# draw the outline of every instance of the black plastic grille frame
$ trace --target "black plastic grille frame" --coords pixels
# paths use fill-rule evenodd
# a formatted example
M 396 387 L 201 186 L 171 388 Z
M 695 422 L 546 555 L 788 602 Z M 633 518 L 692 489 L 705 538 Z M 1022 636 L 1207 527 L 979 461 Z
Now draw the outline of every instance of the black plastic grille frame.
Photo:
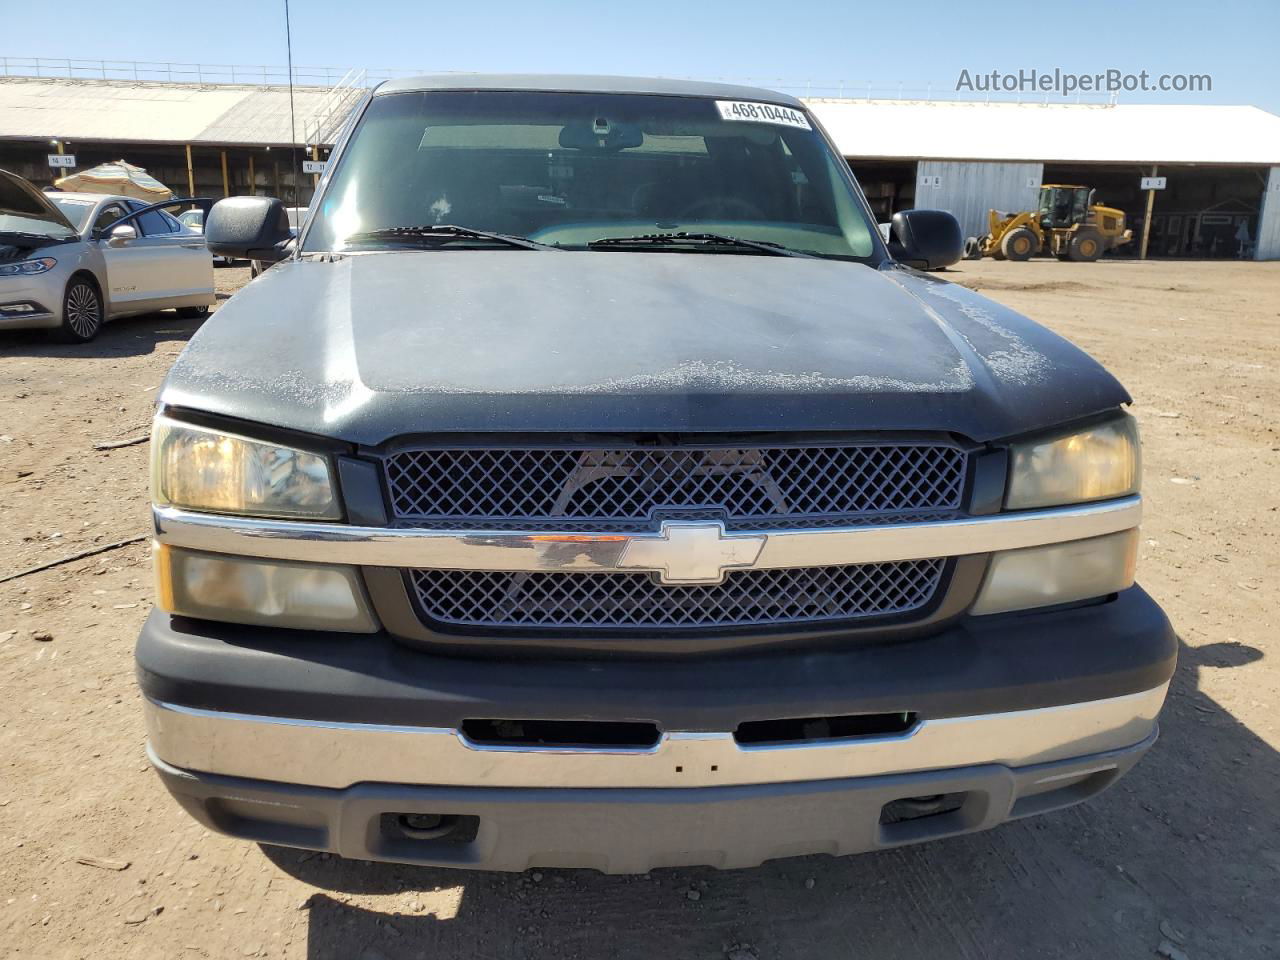
M 423 618 L 442 625 L 486 628 L 700 628 L 815 623 L 909 614 L 927 607 L 939 589 L 945 565 L 944 558 L 895 562 L 816 567 L 736 570 L 728 572 L 722 583 L 711 585 L 666 585 L 648 573 L 508 572 L 445 570 L 410 570 L 409 577 Z
M 961 508 L 967 460 L 964 450 L 945 444 L 856 444 L 825 446 L 686 447 L 597 449 L 421 449 L 393 453 L 383 460 L 395 523 L 406 526 L 467 529 L 527 529 L 607 523 L 612 530 L 653 529 L 661 519 L 720 518 L 730 530 L 759 526 L 784 527 L 943 519 Z

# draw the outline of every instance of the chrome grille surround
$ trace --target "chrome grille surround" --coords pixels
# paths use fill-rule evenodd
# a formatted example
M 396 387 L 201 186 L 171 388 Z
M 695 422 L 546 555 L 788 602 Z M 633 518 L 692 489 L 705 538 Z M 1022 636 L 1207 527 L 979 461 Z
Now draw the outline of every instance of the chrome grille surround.
M 382 458 L 395 527 L 420 529 L 553 531 L 598 530 L 626 533 L 655 530 L 665 521 L 718 521 L 726 531 L 799 529 L 947 520 L 959 517 L 967 472 L 967 452 L 946 442 L 827 442 L 759 445 L 423 448 L 395 451 Z M 928 608 L 941 588 L 945 559 L 914 559 L 895 562 L 731 570 L 719 584 L 670 584 L 647 572 L 508 571 L 455 569 L 406 570 L 413 597 L 424 622 L 444 628 L 589 629 L 778 626 L 910 615 Z
M 855 443 L 817 445 L 573 448 L 424 448 L 391 453 L 383 458 L 394 525 L 438 529 L 570 529 L 585 526 L 623 531 L 654 529 L 662 519 L 719 519 L 727 529 L 806 527 L 951 518 L 961 509 L 968 455 L 961 448 L 943 443 Z
M 407 571 L 420 614 L 431 622 L 455 627 L 528 628 L 708 628 L 821 623 L 916 613 L 928 607 L 938 592 L 946 562 L 942 558 L 835 566 L 731 570 L 720 584 L 666 585 L 647 573 L 516 572 L 421 569 Z

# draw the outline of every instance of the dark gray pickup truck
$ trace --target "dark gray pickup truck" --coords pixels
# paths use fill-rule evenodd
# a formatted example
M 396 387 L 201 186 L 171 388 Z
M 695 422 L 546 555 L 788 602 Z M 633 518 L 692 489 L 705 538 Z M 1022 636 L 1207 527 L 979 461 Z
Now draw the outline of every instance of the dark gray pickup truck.
M 615 77 L 449 77 L 386 82 L 365 99 L 336 146 L 305 226 L 293 239 L 280 201 L 238 197 L 213 208 L 204 235 L 214 253 L 278 263 L 217 311 L 177 360 L 161 393 L 152 446 L 158 602 L 136 646 L 153 764 L 174 796 L 202 823 L 233 836 L 363 858 L 503 870 L 570 865 L 624 873 L 692 863 L 737 868 L 802 853 L 846 854 L 975 831 L 1091 798 L 1127 771 L 1153 742 L 1177 647 L 1166 617 L 1133 580 L 1141 509 L 1139 441 L 1123 387 L 1087 355 L 1029 320 L 928 272 L 960 257 L 955 218 L 925 209 L 897 214 L 886 244 L 844 162 L 802 102 L 763 89 Z

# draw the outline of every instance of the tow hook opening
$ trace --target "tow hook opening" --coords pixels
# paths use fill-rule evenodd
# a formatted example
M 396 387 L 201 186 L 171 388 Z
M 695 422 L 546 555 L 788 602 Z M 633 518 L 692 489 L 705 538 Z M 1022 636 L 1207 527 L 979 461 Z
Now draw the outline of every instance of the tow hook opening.
M 886 825 L 924 819 L 958 811 L 962 808 L 969 793 L 965 792 L 957 792 L 923 796 L 902 798 L 886 803 L 882 808 L 880 816 L 880 825 Z
M 393 812 L 381 815 L 381 826 L 383 835 L 393 839 L 400 840 L 454 843 L 468 843 L 475 839 L 479 821 L 478 817 L 454 814 Z
M 453 815 L 427 814 L 398 814 L 396 822 L 401 833 L 412 839 L 437 839 L 446 835 L 456 829 L 458 818 Z

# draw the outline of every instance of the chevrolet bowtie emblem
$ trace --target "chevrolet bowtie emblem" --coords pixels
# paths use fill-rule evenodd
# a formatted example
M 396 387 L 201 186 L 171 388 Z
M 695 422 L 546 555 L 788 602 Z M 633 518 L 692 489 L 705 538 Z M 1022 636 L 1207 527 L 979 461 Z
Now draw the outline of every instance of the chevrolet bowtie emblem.
M 648 570 L 658 572 L 661 582 L 668 584 L 715 584 L 723 581 L 727 569 L 751 567 L 759 556 L 767 539 L 765 534 L 726 535 L 723 524 L 718 522 L 666 521 L 661 524 L 661 537 L 635 537 L 628 542 L 617 564 L 619 568 Z

